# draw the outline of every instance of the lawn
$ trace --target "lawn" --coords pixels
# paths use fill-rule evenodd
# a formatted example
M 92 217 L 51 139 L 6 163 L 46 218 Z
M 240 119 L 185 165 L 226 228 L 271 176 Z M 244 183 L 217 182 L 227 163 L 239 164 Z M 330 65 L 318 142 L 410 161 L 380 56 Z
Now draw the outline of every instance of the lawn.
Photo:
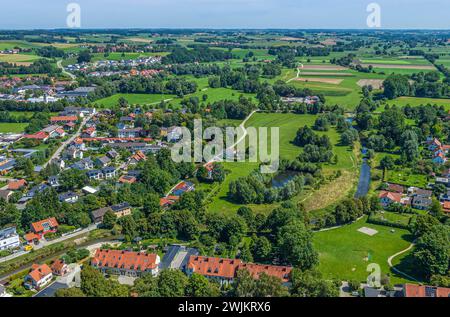
M 394 224 L 398 224 L 400 225 L 407 226 L 409 225 L 412 218 L 414 218 L 414 214 L 402 213 L 404 214 L 394 212 L 384 211 L 380 211 L 373 214 L 371 219 L 383 221 L 387 221 Z
M 408 247 L 411 242 L 411 234 L 406 230 L 377 225 L 370 224 L 366 222 L 366 217 L 354 223 L 335 229 L 315 233 L 313 239 L 315 248 L 319 253 L 319 269 L 327 278 L 335 278 L 341 280 L 352 280 L 365 281 L 369 273 L 366 270 L 368 264 L 373 263 L 379 264 L 381 268 L 381 273 L 390 275 L 392 284 L 406 282 L 404 278 L 391 270 L 388 265 L 387 261 L 388 257 Z M 357 231 L 360 227 L 366 227 L 374 229 L 379 232 L 372 236 Z
M 7 133 L 9 132 L 14 133 L 18 133 L 23 132 L 28 125 L 28 123 L 0 123 L 0 133 Z

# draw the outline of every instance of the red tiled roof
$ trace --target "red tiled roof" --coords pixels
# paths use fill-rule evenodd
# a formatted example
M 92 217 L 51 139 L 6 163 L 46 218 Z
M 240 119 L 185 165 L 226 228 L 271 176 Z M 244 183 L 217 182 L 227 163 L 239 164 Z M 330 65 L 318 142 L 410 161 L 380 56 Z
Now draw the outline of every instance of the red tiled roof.
M 27 242 L 31 242 L 36 239 L 39 240 L 40 238 L 40 236 L 32 232 L 25 234 L 24 237 Z
M 66 265 L 64 261 L 60 259 L 59 259 L 55 261 L 54 261 L 51 267 L 52 271 L 55 272 L 61 272 L 65 265 Z
M 52 116 L 50 120 L 53 122 L 64 121 L 68 122 L 75 121 L 79 120 L 77 116 L 54 116 L 53 118 Z
M 33 134 L 30 134 L 24 135 L 24 138 L 30 139 L 34 139 L 43 140 L 47 138 L 48 138 L 49 135 L 46 132 L 40 131 Z
M 449 213 L 450 213 L 450 201 L 445 201 L 443 204 L 443 208 L 444 212 Z
M 40 232 L 44 231 L 44 229 L 43 225 L 47 223 L 51 228 L 58 227 L 59 225 L 57 221 L 54 217 L 46 219 L 36 222 L 32 223 L 31 226 L 34 232 Z
M 137 151 L 131 158 L 139 162 L 139 161 L 144 160 L 144 161 L 148 159 L 147 158 L 145 154 L 141 151 Z
M 284 266 L 267 265 L 250 263 L 244 263 L 239 265 L 237 269 L 239 270 L 244 269 L 248 270 L 254 278 L 259 278 L 260 274 L 265 273 L 270 276 L 274 276 L 278 278 L 283 282 L 289 282 L 289 275 L 292 270 L 292 267 Z
M 238 266 L 242 264 L 242 261 L 238 259 L 225 259 L 213 257 L 197 256 L 190 256 L 188 263 L 188 269 L 194 270 L 193 272 L 206 276 L 219 277 L 231 279 L 235 276 L 235 272 Z
M 401 193 L 405 192 L 404 191 L 404 187 L 400 185 L 396 184 L 388 184 L 388 190 L 392 192 Z
M 428 286 L 409 284 L 405 284 L 404 289 L 404 293 L 405 297 L 450 297 L 450 288 L 438 287 Z M 428 293 L 427 291 L 428 288 Z
M 398 193 L 396 193 L 385 191 L 381 191 L 379 195 L 379 198 L 385 198 L 385 197 L 393 201 L 400 203 L 401 201 L 402 195 Z
M 91 261 L 92 265 L 104 268 L 116 268 L 123 269 L 140 271 L 144 271 L 150 269 L 155 269 L 157 266 L 157 255 L 152 253 L 148 254 L 147 253 L 133 252 L 118 250 L 104 250 L 98 249 L 96 252 L 94 257 Z
M 32 269 L 32 270 L 29 274 L 29 275 L 36 283 L 46 276 L 52 273 L 51 269 L 50 268 L 47 264 L 37 265 L 39 264 L 33 264 Z
M 120 177 L 118 181 L 121 183 L 126 183 L 131 184 L 136 182 L 137 181 L 136 177 L 127 175 L 124 175 Z
M 8 184 L 8 189 L 11 190 L 17 190 L 25 186 L 27 183 L 25 179 L 19 179 L 21 180 L 10 181 Z

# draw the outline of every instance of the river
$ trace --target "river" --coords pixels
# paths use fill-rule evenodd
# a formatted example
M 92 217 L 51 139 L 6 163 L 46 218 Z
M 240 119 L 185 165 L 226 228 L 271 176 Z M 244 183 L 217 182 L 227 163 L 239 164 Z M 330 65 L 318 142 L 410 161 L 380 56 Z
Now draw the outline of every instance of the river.
M 363 163 L 361 167 L 359 180 L 356 193 L 354 197 L 359 198 L 366 196 L 370 188 L 371 174 L 371 169 L 369 165 L 367 164 L 367 160 L 368 159 L 364 158 Z

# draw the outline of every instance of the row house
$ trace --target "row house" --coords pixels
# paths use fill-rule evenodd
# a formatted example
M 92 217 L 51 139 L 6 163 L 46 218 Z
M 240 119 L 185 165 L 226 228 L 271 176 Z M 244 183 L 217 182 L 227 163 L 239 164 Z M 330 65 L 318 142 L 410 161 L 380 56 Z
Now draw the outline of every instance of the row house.
M 131 215 L 132 211 L 130 204 L 126 202 L 125 202 L 111 206 L 105 207 L 92 211 L 92 217 L 94 222 L 97 223 L 101 223 L 103 222 L 103 218 L 106 213 L 110 211 L 113 212 L 118 219 L 125 216 Z
M 103 273 L 113 274 L 125 276 L 138 277 L 146 274 L 157 275 L 159 271 L 159 267 L 160 259 L 159 255 L 153 253 L 135 252 L 119 250 L 107 250 L 98 249 L 95 254 L 95 255 L 91 261 L 91 265 L 99 270 Z
M 117 176 L 117 172 L 115 168 L 113 167 L 104 167 L 106 168 L 95 170 L 91 170 L 86 172 L 87 175 L 89 179 L 98 180 L 107 179 L 111 179 L 116 177 Z
M 280 266 L 250 263 L 245 263 L 238 259 L 227 259 L 221 258 L 191 255 L 186 267 L 186 273 L 189 277 L 194 273 L 202 275 L 209 279 L 218 281 L 222 285 L 232 283 L 236 275 L 239 270 L 246 270 L 256 279 L 260 277 L 260 275 L 264 273 L 270 276 L 273 276 L 278 278 L 283 285 L 289 282 L 292 267 L 286 266 Z

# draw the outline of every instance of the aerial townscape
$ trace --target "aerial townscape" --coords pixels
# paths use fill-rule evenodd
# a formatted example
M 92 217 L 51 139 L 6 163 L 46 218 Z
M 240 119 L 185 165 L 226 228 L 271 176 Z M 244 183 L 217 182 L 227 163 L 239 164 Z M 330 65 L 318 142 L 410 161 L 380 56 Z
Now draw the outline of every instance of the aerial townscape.
M 443 297 L 450 297 L 450 30 L 330 30 L 94 29 L 57 29 L 53 30 L 0 30 L 0 297 Z M 279 165 L 275 173 L 262 173 L 260 167 L 267 162 L 260 156 L 251 161 L 252 148 L 246 146 L 243 160 L 229 161 L 217 156 L 212 160 L 180 162 L 173 159 L 173 150 L 184 138 L 183 130 L 194 131 L 195 119 L 202 119 L 202 130 L 215 126 L 224 133 L 229 126 L 245 135 L 224 151 L 233 154 L 239 143 L 250 140 L 249 128 L 254 127 L 260 142 L 264 137 L 262 128 L 279 128 Z M 217 139 L 210 135 L 199 141 L 205 148 Z M 267 146 L 275 152 L 273 139 Z

